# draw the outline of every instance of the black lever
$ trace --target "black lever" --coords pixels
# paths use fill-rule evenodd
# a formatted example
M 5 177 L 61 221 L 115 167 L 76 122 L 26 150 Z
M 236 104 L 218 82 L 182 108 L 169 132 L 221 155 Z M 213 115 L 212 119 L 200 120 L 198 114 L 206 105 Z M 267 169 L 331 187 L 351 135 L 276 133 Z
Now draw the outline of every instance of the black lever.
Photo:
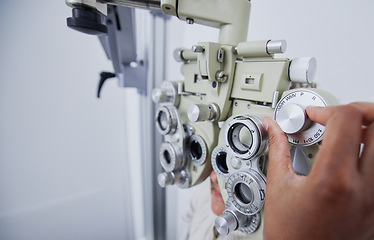
M 100 95 L 101 89 L 105 81 L 108 79 L 116 77 L 117 76 L 113 73 L 109 72 L 101 72 L 100 75 L 100 79 L 97 92 L 97 97 L 100 98 Z

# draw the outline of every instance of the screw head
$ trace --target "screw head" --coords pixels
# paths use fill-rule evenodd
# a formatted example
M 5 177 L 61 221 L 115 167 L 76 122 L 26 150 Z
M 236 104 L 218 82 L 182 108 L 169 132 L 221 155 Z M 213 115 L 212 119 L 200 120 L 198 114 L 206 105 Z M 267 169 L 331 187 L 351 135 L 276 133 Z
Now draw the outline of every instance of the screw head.
M 191 18 L 187 18 L 186 21 L 188 24 L 194 24 L 194 20 Z

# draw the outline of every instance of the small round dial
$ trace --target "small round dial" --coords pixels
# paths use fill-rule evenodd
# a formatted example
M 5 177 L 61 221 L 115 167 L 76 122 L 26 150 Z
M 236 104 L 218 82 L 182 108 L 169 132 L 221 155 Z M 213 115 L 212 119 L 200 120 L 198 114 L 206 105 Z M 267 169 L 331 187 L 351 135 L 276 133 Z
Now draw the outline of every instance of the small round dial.
M 311 105 L 324 107 L 329 105 L 326 99 L 316 92 L 306 89 L 301 89 L 297 90 L 294 90 L 285 95 L 278 103 L 274 114 L 274 118 L 282 129 L 288 136 L 288 140 L 292 145 L 299 146 L 309 146 L 321 141 L 324 133 L 325 127 L 317 123 L 311 121 L 308 117 L 305 110 L 307 106 Z

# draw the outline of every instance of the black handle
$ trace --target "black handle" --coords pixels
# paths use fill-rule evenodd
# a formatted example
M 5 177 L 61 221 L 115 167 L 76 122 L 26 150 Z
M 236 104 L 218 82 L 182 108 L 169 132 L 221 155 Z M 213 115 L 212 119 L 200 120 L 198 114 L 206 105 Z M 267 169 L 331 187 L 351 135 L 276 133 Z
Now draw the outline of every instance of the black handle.
M 106 80 L 112 78 L 116 77 L 117 76 L 113 73 L 109 72 L 101 72 L 100 75 L 100 79 L 97 92 L 97 98 L 100 98 L 100 93 L 103 85 Z

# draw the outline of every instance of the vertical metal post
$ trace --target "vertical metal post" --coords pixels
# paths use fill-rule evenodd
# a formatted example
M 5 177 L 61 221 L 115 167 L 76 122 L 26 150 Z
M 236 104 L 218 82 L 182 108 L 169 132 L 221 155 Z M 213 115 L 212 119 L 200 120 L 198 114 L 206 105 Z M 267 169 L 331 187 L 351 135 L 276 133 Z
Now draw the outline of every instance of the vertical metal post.
M 151 94 L 152 90 L 155 86 L 159 86 L 164 79 L 165 75 L 165 49 L 166 27 L 166 18 L 162 15 L 156 13 L 152 13 L 152 26 L 150 30 L 152 33 L 147 43 L 148 49 L 148 59 L 147 63 L 148 73 L 148 81 L 147 88 L 144 92 L 140 91 L 141 117 L 142 140 L 143 144 L 142 155 L 143 177 L 144 210 L 145 214 L 145 236 L 147 240 L 166 240 L 166 225 L 165 190 L 158 185 L 157 178 L 158 174 L 162 171 L 159 161 L 159 151 L 161 143 L 161 135 L 156 132 L 154 120 L 155 112 L 155 108 L 151 98 Z

